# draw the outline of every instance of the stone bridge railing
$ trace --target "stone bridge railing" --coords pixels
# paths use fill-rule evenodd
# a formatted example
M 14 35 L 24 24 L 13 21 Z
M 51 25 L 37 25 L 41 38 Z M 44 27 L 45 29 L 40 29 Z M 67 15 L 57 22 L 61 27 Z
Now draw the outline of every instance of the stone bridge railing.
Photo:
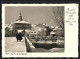
M 35 46 L 31 43 L 27 37 L 25 37 L 26 49 L 27 52 L 50 52 L 48 50 L 41 48 L 35 48 Z

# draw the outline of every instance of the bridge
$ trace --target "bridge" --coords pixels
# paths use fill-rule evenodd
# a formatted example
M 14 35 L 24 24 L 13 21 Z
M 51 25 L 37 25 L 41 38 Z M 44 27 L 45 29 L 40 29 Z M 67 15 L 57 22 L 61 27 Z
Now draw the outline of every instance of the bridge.
M 41 48 L 35 48 L 32 44 L 28 39 L 26 36 L 24 39 L 24 36 L 21 42 L 19 40 L 18 43 L 16 37 L 6 37 L 5 40 L 5 52 L 44 52 L 48 50 Z
M 41 48 L 35 48 L 35 47 L 32 43 L 27 37 L 23 37 L 22 41 L 20 42 L 19 40 L 18 43 L 16 37 L 6 37 L 5 40 L 5 52 L 53 52 L 51 51 L 56 52 L 54 51 L 59 52 L 63 51 L 62 52 L 65 50 L 63 49 L 65 48 L 54 48 L 50 50 L 45 49 Z
M 5 40 L 5 52 L 26 52 L 26 47 L 24 37 L 21 42 L 17 42 L 17 41 L 16 37 L 6 37 Z

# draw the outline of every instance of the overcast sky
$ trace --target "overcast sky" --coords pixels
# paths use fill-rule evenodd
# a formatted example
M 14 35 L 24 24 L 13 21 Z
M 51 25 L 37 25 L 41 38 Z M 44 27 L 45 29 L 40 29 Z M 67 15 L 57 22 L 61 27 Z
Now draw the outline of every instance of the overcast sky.
M 35 24 L 41 23 L 45 23 L 50 26 L 58 26 L 58 24 L 55 20 L 54 14 L 53 11 L 57 12 L 58 8 L 57 10 L 57 7 L 44 6 L 40 7 L 42 6 L 26 6 L 22 7 L 18 6 L 14 7 L 16 6 L 6 6 L 5 9 L 5 22 L 6 24 L 10 24 L 12 22 L 16 21 L 19 17 L 20 12 L 21 10 L 23 20 L 27 20 L 25 21 L 29 22 L 34 25 Z

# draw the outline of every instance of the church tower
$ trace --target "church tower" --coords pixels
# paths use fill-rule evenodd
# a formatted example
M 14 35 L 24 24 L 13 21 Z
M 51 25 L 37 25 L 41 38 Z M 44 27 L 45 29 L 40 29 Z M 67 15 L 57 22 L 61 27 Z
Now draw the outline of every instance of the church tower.
M 20 11 L 19 20 L 22 21 L 22 19 L 23 21 L 22 16 Z

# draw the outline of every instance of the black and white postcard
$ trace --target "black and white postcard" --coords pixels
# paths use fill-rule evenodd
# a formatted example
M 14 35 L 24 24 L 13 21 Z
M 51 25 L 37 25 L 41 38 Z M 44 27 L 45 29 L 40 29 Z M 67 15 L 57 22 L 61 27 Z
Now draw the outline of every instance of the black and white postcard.
M 8 58 L 13 57 L 78 57 L 78 4 L 74 3 L 75 4 L 2 4 L 2 57 L 10 57 Z

